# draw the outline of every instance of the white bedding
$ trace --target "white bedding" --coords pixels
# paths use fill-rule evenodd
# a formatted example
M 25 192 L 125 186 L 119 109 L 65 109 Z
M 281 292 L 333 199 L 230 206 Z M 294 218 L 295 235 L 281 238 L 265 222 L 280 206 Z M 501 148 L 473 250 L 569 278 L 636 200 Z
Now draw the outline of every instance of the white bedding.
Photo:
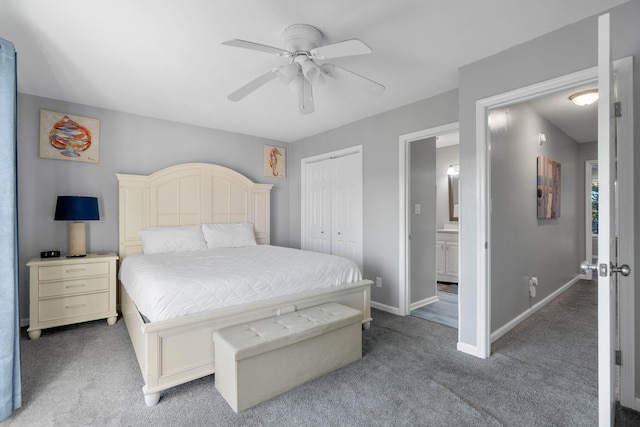
M 140 254 L 127 256 L 120 267 L 119 278 L 142 315 L 152 322 L 171 319 L 197 313 L 321 288 L 336 287 L 342 284 L 363 280 L 357 264 L 342 257 L 268 245 L 259 245 L 236 248 L 217 248 L 198 251 L 167 254 Z

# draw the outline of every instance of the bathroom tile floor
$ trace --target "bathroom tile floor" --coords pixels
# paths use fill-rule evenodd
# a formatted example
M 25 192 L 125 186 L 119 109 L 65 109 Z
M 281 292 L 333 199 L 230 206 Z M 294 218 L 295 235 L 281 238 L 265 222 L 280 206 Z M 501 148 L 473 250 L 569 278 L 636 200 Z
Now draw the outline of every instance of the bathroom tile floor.
M 410 311 L 412 316 L 431 321 L 454 328 L 458 328 L 458 304 L 457 285 L 450 285 L 438 283 L 438 301 L 429 305 Z

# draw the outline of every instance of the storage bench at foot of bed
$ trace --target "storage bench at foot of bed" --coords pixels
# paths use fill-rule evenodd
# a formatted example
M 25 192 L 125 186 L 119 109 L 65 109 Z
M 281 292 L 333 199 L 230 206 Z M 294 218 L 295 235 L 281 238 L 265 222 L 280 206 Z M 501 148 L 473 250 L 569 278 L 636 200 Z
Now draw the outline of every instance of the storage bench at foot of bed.
M 362 333 L 361 328 L 362 312 L 337 303 L 329 303 L 295 312 L 225 328 L 214 333 L 215 351 L 215 386 L 236 413 L 244 410 L 357 360 L 362 357 Z

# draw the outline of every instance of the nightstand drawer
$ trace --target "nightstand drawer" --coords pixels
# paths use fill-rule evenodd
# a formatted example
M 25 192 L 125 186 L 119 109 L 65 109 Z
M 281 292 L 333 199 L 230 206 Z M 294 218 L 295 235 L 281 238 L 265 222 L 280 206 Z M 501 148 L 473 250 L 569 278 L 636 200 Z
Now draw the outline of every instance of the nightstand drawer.
M 56 282 L 45 282 L 39 284 L 39 297 L 44 297 L 61 296 L 79 293 L 84 293 L 104 290 L 105 292 L 109 287 L 109 276 L 103 276 L 101 277 L 96 277 L 80 279 L 60 281 Z
M 105 318 L 109 326 L 115 324 L 118 317 L 116 295 L 117 254 L 110 252 L 109 253 L 89 254 L 85 257 L 65 258 L 33 258 L 26 264 L 29 268 L 29 292 L 30 298 L 28 335 L 33 340 L 40 338 L 42 329 Z
M 109 275 L 109 262 L 95 262 L 93 263 L 71 264 L 62 265 L 44 266 L 38 266 L 38 279 L 41 281 L 69 279 L 92 276 Z
M 87 315 L 91 314 L 104 313 L 108 311 L 109 301 L 109 292 L 58 298 L 47 300 L 41 300 L 38 307 L 39 311 L 39 321 L 44 322 L 56 320 L 70 317 Z

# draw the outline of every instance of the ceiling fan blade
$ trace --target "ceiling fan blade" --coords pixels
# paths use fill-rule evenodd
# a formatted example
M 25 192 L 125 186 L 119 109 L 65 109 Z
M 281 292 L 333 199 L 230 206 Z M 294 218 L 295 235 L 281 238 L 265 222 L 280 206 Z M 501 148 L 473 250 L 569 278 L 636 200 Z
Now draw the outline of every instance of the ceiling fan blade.
M 328 76 L 338 79 L 342 79 L 360 87 L 362 89 L 375 95 L 382 95 L 386 88 L 382 85 L 374 81 L 363 76 L 333 64 L 323 64 L 320 69 Z
M 232 101 L 238 101 L 242 99 L 251 93 L 277 77 L 277 75 L 273 70 L 267 72 L 246 84 L 235 91 L 229 95 L 228 94 L 228 99 Z
M 321 60 L 347 56 L 366 54 L 372 53 L 372 49 L 365 43 L 358 39 L 351 39 L 340 42 L 323 46 L 321 46 L 310 51 L 311 56 Z
M 243 40 L 234 39 L 221 43 L 224 45 L 242 48 L 273 54 L 286 57 L 291 56 L 292 53 L 286 50 L 279 48 L 261 44 Z
M 300 114 L 308 114 L 313 113 L 314 109 L 313 95 L 312 86 L 310 82 L 306 78 L 302 78 L 302 90 L 298 94 L 299 108 Z

